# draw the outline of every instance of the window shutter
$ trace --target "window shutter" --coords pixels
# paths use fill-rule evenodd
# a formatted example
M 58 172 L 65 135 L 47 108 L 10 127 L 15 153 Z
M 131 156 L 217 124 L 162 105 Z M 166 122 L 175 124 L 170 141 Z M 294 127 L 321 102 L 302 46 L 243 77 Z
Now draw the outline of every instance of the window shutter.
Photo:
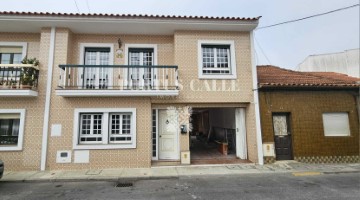
M 14 113 L 3 113 L 5 114 L 0 114 L 0 119 L 20 119 L 20 114 Z
M 3 46 L 1 47 L 0 48 L 0 53 L 22 53 L 22 47 L 17 47 L 7 46 Z
M 349 122 L 348 113 L 342 113 L 338 112 L 340 113 L 323 113 L 323 118 L 324 132 L 325 136 L 350 136 L 350 131 Z

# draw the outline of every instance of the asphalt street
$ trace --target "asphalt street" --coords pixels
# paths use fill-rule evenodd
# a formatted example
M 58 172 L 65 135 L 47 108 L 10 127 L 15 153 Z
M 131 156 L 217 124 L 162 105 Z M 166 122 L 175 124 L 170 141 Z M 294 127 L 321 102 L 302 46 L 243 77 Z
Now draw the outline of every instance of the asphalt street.
M 127 187 L 115 187 L 116 182 L 98 181 L 64 182 L 0 182 L 0 199 L 5 200 L 9 199 L 14 200 L 19 199 L 34 200 L 57 199 L 154 199 L 222 199 L 279 199 L 283 200 L 288 199 L 360 199 L 360 173 L 328 174 L 296 176 L 290 173 L 285 174 L 257 174 L 226 176 L 210 176 L 188 177 L 168 179 L 127 181 L 122 179 L 119 184 Z M 130 183 L 134 186 L 126 185 Z

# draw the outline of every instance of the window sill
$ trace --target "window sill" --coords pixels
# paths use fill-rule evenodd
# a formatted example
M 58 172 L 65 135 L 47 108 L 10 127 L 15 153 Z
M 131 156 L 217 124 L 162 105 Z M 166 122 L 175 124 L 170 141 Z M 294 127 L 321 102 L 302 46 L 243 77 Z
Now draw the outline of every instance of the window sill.
M 3 146 L 1 147 L 0 145 L 0 151 L 21 151 L 22 149 L 22 147 L 18 146 Z
M 136 148 L 136 144 L 130 143 L 132 144 L 87 144 L 77 145 L 73 146 L 73 149 L 78 150 L 89 150 L 93 149 L 96 150 L 113 149 L 134 149 Z
M 343 137 L 351 137 L 351 135 L 325 135 L 325 138 L 333 138 L 336 137 L 334 138 Z

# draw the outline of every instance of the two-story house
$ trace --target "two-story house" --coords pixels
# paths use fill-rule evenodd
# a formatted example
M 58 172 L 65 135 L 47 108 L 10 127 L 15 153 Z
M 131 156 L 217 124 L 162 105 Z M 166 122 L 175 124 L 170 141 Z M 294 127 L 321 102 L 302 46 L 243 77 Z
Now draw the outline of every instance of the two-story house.
M 216 159 L 218 163 L 247 162 L 262 162 L 261 139 L 259 118 L 257 105 L 256 70 L 254 60 L 252 31 L 257 27 L 259 18 L 235 18 L 135 15 L 39 13 L 0 12 L 0 157 L 5 163 L 8 170 L 54 170 L 58 169 L 145 168 L 164 162 L 172 164 L 201 163 L 210 163 Z M 33 62 L 36 57 L 40 63 Z M 24 65 L 20 63 L 26 57 Z

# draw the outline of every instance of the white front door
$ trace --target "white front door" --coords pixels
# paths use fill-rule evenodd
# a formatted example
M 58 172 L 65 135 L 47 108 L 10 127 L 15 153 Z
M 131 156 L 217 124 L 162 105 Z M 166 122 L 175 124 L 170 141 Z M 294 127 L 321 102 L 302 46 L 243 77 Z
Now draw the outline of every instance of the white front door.
M 176 110 L 159 110 L 159 120 L 158 124 L 159 128 L 159 159 L 166 160 L 166 159 L 175 160 L 179 159 L 179 151 L 178 130 L 178 115 Z

